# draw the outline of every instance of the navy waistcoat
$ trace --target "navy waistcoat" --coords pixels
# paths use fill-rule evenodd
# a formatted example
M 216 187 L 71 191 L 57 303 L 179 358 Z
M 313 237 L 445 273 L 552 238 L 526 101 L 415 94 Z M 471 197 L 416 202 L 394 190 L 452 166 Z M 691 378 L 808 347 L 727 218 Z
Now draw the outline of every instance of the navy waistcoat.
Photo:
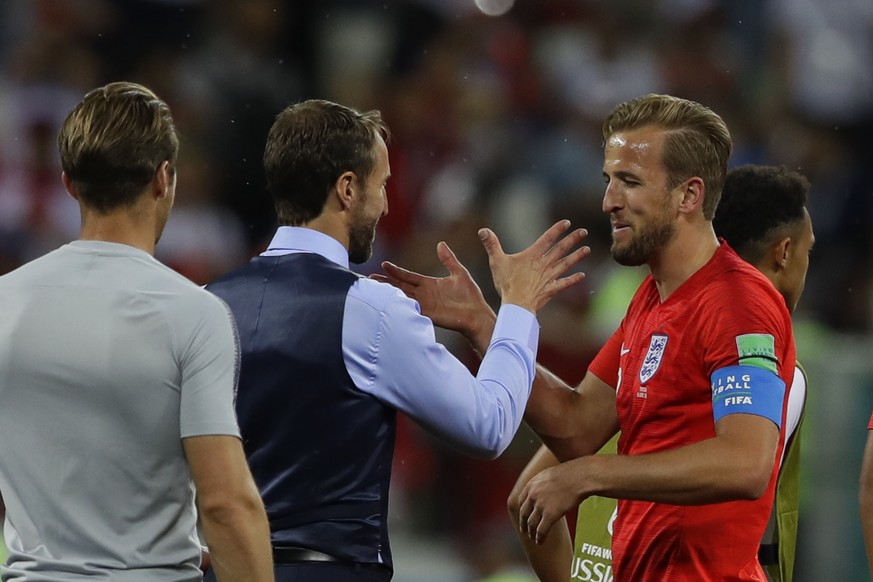
M 344 560 L 392 565 L 387 529 L 388 492 L 395 438 L 396 411 L 355 387 L 346 369 L 342 352 L 342 324 L 347 292 L 360 276 L 316 254 L 299 253 L 275 257 L 255 257 L 250 263 L 206 287 L 229 305 L 239 329 L 241 363 L 236 408 L 246 455 L 268 512 L 274 545 L 299 546 L 324 552 Z

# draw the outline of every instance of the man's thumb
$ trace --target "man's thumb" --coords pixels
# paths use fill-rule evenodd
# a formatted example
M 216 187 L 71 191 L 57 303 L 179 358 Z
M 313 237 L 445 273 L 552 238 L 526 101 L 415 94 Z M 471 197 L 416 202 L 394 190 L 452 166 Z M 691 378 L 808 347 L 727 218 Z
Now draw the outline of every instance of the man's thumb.
M 442 241 L 437 245 L 437 251 L 438 257 L 441 262 L 452 275 L 456 274 L 465 270 L 465 268 L 457 258 L 446 242 Z
M 484 247 L 489 256 L 491 256 L 500 251 L 502 251 L 499 241 L 495 233 L 487 228 L 482 228 L 477 232 Z

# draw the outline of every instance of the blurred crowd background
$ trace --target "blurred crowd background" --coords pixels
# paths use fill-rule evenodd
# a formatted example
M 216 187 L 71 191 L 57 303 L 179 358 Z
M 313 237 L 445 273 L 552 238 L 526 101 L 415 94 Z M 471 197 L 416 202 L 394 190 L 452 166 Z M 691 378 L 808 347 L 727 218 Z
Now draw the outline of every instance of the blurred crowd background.
M 147 84 L 170 104 L 183 138 L 176 206 L 157 252 L 159 258 L 197 283 L 206 283 L 263 249 L 276 226 L 261 167 L 264 140 L 274 117 L 284 106 L 308 98 L 325 98 L 361 109 L 380 109 L 392 130 L 389 214 L 380 224 L 375 256 L 361 271 L 373 272 L 384 259 L 430 274 L 443 274 L 434 246 L 445 239 L 495 302 L 486 257 L 474 233 L 483 224 L 495 229 L 509 252 L 526 246 L 555 219 L 566 218 L 589 229 L 593 255 L 584 263 L 585 284 L 560 296 L 542 312 L 540 360 L 573 384 L 581 378 L 592 355 L 615 326 L 644 270 L 614 267 L 608 255 L 608 221 L 601 212 L 601 120 L 616 103 L 652 91 L 698 100 L 724 116 L 734 137 L 733 163 L 781 164 L 804 173 L 813 184 L 810 202 L 816 237 L 806 291 L 795 317 L 798 351 L 810 374 L 811 390 L 805 434 L 798 581 L 868 579 L 857 511 L 857 478 L 873 392 L 873 1 L 859 0 L 6 0 L 0 3 L 0 274 L 77 237 L 78 209 L 62 188 L 55 138 L 63 117 L 89 89 L 117 79 Z M 531 579 L 506 517 L 505 494 L 539 442 L 524 429 L 502 459 L 488 463 L 463 459 L 405 420 L 400 426 L 392 500 L 397 582 L 447 582 Z M 439 336 L 461 357 L 476 366 L 469 348 L 456 335 Z

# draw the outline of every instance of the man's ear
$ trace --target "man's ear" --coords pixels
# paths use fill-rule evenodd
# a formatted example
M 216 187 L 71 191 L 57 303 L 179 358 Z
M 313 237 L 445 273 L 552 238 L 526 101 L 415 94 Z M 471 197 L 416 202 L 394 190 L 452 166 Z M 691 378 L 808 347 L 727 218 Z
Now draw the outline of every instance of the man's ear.
M 335 197 L 341 210 L 345 211 L 351 208 L 354 202 L 358 189 L 357 178 L 353 171 L 345 171 L 337 179 L 334 186 L 334 191 Z
M 79 196 L 71 178 L 65 173 L 67 172 L 62 172 L 62 181 L 65 188 L 68 193 L 74 200 L 79 201 Z
M 793 242 L 790 236 L 783 236 L 774 243 L 771 248 L 771 257 L 775 270 L 779 271 L 783 270 L 787 267 L 792 249 Z
M 167 196 L 173 184 L 174 177 L 174 173 L 170 166 L 170 162 L 165 160 L 158 167 L 153 180 L 155 196 L 156 199 L 161 199 Z
M 705 185 L 702 179 L 698 177 L 692 177 L 682 183 L 681 188 L 682 197 L 680 201 L 679 210 L 682 213 L 689 214 L 702 207 L 705 199 Z

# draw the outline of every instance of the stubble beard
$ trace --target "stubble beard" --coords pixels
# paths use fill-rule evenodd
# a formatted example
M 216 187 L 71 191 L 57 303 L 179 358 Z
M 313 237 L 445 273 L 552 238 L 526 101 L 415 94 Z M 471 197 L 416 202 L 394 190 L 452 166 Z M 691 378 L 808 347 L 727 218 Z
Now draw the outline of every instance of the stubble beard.
M 639 266 L 644 264 L 670 241 L 675 231 L 675 224 L 666 214 L 661 216 L 657 222 L 651 223 L 642 227 L 628 243 L 623 246 L 619 246 L 617 241 L 613 240 L 610 250 L 613 259 L 622 266 Z
M 352 264 L 361 264 L 366 262 L 372 256 L 377 224 L 378 224 L 378 217 L 374 220 L 370 220 L 365 217 L 363 213 L 364 204 L 361 204 L 349 231 L 349 259 Z

